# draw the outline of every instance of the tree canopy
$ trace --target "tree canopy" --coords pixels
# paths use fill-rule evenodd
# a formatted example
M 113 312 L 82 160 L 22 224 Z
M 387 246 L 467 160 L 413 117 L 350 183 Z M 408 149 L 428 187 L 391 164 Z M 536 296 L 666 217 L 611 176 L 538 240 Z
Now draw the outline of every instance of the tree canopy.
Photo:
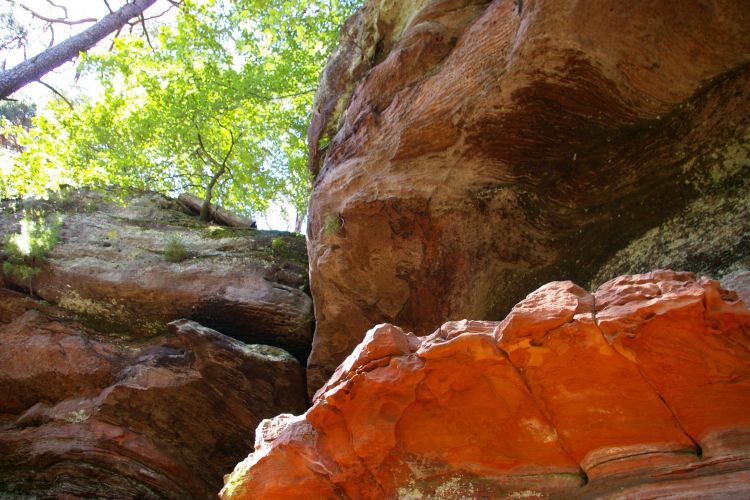
M 187 0 L 181 5 L 176 22 L 142 36 L 122 36 L 115 39 L 110 53 L 81 55 L 78 71 L 95 76 L 102 86 L 102 95 L 72 103 L 60 99 L 52 102 L 47 113 L 34 118 L 34 127 L 28 130 L 5 122 L 6 134 L 12 134 L 23 149 L 12 166 L 3 166 L 0 193 L 3 197 L 37 194 L 65 185 L 105 186 L 115 184 L 123 187 L 158 190 L 174 194 L 189 190 L 210 201 L 243 213 L 264 211 L 272 201 L 292 206 L 302 215 L 309 191 L 309 176 L 306 166 L 305 131 L 315 85 L 345 19 L 357 6 L 357 0 Z

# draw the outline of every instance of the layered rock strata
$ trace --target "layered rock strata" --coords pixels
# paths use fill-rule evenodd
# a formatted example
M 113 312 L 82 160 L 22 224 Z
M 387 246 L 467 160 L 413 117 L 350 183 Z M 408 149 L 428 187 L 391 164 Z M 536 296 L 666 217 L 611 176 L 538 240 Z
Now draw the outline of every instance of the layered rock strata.
M 304 371 L 297 360 L 281 349 L 259 345 L 247 345 L 184 319 L 170 324 L 168 333 L 141 342 L 126 336 L 97 334 L 76 323 L 69 312 L 33 300 L 14 292 L 0 289 L 0 494 L 2 498 L 144 498 L 213 499 L 222 485 L 222 475 L 251 450 L 254 429 L 261 420 L 282 412 L 303 412 L 306 406 Z
M 750 154 L 750 37 L 750 11 L 743 0 L 585 3 L 573 0 L 427 0 L 400 2 L 371 0 L 344 27 L 340 45 L 322 77 L 308 136 L 315 179 L 308 226 L 311 284 L 316 303 L 316 335 L 308 367 L 311 393 L 323 384 L 374 323 L 390 322 L 425 335 L 445 320 L 466 317 L 501 319 L 522 296 L 549 280 L 564 279 L 601 283 L 620 273 L 666 265 L 721 276 L 735 271 L 735 262 L 750 263 L 747 236 Z M 704 237 L 715 229 L 722 237 Z
M 263 422 L 256 433 L 256 451 L 236 467 L 222 491 L 222 498 L 548 498 L 594 498 L 713 497 L 742 498 L 750 493 L 750 312 L 734 292 L 725 291 L 716 281 L 667 270 L 643 275 L 626 276 L 607 282 L 592 294 L 569 282 L 553 282 L 538 289 L 516 306 L 502 322 L 464 321 L 446 323 L 430 336 L 419 338 L 387 323 L 373 328 L 316 396 L 312 407 L 302 416 L 282 415 Z
M 313 328 L 312 300 L 308 294 L 305 240 L 289 233 L 230 228 L 202 223 L 177 201 L 155 193 L 138 193 L 120 201 L 116 192 L 107 193 L 66 191 L 61 199 L 33 202 L 31 208 L 39 212 L 61 214 L 60 240 L 50 253 L 42 272 L 30 282 L 5 273 L 6 285 L 28 292 L 75 314 L 98 331 L 126 332 L 135 337 L 147 337 L 166 332 L 166 323 L 179 318 L 192 319 L 245 342 L 278 346 L 304 360 L 309 352 Z M 16 209 L 0 219 L 0 238 L 18 231 L 24 207 L 7 201 L 1 207 L 7 211 Z

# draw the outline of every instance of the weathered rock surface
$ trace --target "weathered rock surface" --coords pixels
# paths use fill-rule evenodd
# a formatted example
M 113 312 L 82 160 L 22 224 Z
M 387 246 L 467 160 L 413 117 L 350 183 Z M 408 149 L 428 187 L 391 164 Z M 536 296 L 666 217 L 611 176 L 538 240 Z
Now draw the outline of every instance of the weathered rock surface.
M 426 0 L 402 2 L 371 1 L 344 28 L 341 44 L 322 77 L 308 136 L 315 179 L 308 224 L 311 284 L 316 303 L 316 335 L 308 366 L 311 391 L 320 387 L 373 324 L 389 322 L 426 335 L 445 320 L 467 317 L 500 319 L 531 290 L 552 279 L 600 283 L 624 272 L 642 272 L 663 265 L 721 276 L 734 272 L 736 262 L 746 269 L 750 256 L 748 241 L 750 144 L 750 10 L 744 0 L 585 3 L 573 0 Z
M 33 283 L 34 294 L 75 314 L 99 331 L 106 329 L 139 337 L 146 337 L 165 332 L 167 322 L 186 317 L 245 342 L 279 346 L 303 360 L 309 352 L 312 339 L 312 302 L 307 292 L 307 266 L 304 239 L 288 233 L 229 228 L 200 223 L 195 216 L 187 215 L 178 202 L 155 193 L 144 193 L 127 198 L 124 204 L 107 199 L 107 194 L 72 192 L 65 200 L 38 205 L 48 213 L 59 211 L 63 217 L 60 240 L 50 254 L 48 263 Z M 6 234 L 19 232 L 19 211 L 0 218 L 0 240 Z M 169 262 L 167 252 L 172 239 L 186 253 L 183 261 Z M 25 281 L 7 275 L 5 279 L 18 289 L 30 288 Z M 7 201 L 4 208 L 13 208 Z
M 304 372 L 298 361 L 281 349 L 259 345 L 247 345 L 184 319 L 170 324 L 170 333 L 139 341 L 126 336 L 96 334 L 75 323 L 70 313 L 32 300 L 15 292 L 0 289 L 0 495 L 4 498 L 214 498 L 222 483 L 222 475 L 251 450 L 254 429 L 262 419 L 283 412 L 303 412 L 306 406 Z
M 746 498 L 750 491 L 750 313 L 734 292 L 725 291 L 716 281 L 668 270 L 622 277 L 603 284 L 593 295 L 570 282 L 552 282 L 529 295 L 501 322 L 470 321 L 448 322 L 430 336 L 419 338 L 387 323 L 373 328 L 317 394 L 312 407 L 302 416 L 283 415 L 263 422 L 256 432 L 256 451 L 238 465 L 222 491 L 222 498 L 547 498 L 689 498 Z

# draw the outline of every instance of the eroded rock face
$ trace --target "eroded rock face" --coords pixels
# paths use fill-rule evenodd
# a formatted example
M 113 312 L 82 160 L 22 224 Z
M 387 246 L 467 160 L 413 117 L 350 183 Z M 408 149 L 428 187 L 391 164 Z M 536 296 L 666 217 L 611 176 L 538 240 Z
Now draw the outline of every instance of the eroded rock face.
M 592 295 L 571 282 L 552 282 L 529 295 L 501 322 L 470 321 L 448 322 L 430 336 L 419 338 L 387 323 L 373 328 L 317 394 L 312 408 L 302 416 L 283 415 L 263 422 L 256 433 L 256 451 L 236 467 L 222 491 L 223 498 L 506 498 L 623 498 L 665 496 L 744 497 L 750 492 L 750 313 L 735 293 L 723 290 L 718 282 L 684 273 L 657 271 L 649 274 L 620 277 L 604 284 Z
M 261 420 L 281 412 L 302 412 L 306 407 L 304 372 L 298 361 L 281 349 L 259 345 L 247 345 L 184 319 L 169 324 L 170 333 L 144 341 L 92 332 L 73 322 L 71 313 L 39 303 L 14 292 L 0 290 L 0 489 L 0 497 L 53 498 L 74 496 L 105 498 L 215 498 L 224 474 L 251 449 L 254 428 Z
M 50 253 L 48 263 L 33 281 L 33 294 L 78 315 L 99 331 L 106 330 L 143 337 L 164 333 L 167 323 L 179 318 L 189 318 L 243 341 L 280 347 L 303 359 L 308 355 L 312 338 L 312 302 L 307 292 L 307 268 L 304 239 L 288 233 L 227 228 L 200 223 L 195 216 L 187 215 L 178 202 L 155 193 L 143 193 L 127 198 L 124 203 L 108 199 L 104 193 L 72 192 L 63 201 L 36 204 L 47 213 L 60 212 L 63 219 L 59 242 Z M 0 218 L 0 237 L 19 231 L 20 211 Z M 170 240 L 175 240 L 185 253 L 183 260 L 169 262 Z M 11 286 L 28 290 L 29 282 L 6 275 Z M 3 208 L 11 208 L 11 203 L 4 203 Z
M 387 321 L 425 335 L 447 319 L 468 317 L 500 320 L 520 298 L 547 281 L 563 279 L 601 283 L 623 272 L 647 271 L 657 263 L 722 276 L 737 261 L 750 262 L 747 233 L 750 155 L 750 37 L 750 11 L 743 0 L 594 3 L 571 0 L 428 0 L 409 2 L 370 2 L 346 25 L 340 46 L 322 77 L 309 139 L 315 181 L 308 224 L 311 284 L 316 303 L 316 336 L 308 366 L 311 392 L 321 386 L 372 325 Z M 715 219 L 721 226 L 721 237 L 704 237 Z

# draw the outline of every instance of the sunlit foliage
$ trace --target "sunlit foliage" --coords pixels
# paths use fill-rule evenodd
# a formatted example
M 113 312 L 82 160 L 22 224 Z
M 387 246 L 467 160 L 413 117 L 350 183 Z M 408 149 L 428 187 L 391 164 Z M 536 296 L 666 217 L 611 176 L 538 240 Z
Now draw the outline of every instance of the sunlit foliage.
M 35 119 L 35 129 L 12 131 L 24 149 L 12 166 L 3 166 L 0 196 L 38 194 L 61 185 L 119 186 L 152 189 L 175 194 L 186 190 L 239 212 L 263 212 L 270 203 L 283 203 L 304 212 L 309 191 L 309 178 L 306 166 L 305 131 L 317 78 L 336 41 L 341 24 L 360 2 L 349 0 L 210 0 L 185 2 L 174 25 L 166 25 L 148 37 L 117 37 L 112 52 L 82 57 L 80 71 L 97 76 L 103 88 L 102 96 L 70 106 L 61 100 L 53 103 L 47 113 Z

